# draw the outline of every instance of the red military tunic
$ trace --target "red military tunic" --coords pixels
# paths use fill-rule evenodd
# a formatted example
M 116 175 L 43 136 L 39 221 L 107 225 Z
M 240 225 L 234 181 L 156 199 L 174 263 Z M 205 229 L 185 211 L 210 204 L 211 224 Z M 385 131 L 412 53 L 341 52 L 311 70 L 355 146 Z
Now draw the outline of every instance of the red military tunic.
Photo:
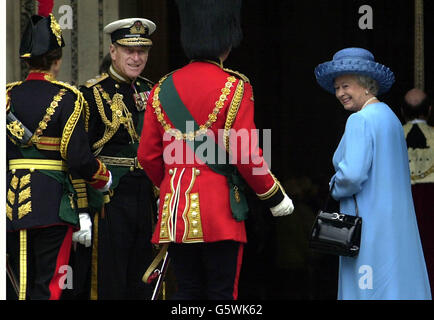
M 186 141 L 173 133 L 173 125 L 164 111 L 165 106 L 160 103 L 158 96 L 160 88 L 158 84 L 153 88 L 149 98 L 138 153 L 138 160 L 154 184 L 160 188 L 160 201 L 158 222 L 152 238 L 152 243 L 166 243 L 171 242 L 182 243 L 209 242 L 232 240 L 245 243 L 247 241 L 244 221 L 238 222 L 233 218 L 230 204 L 229 189 L 226 177 L 216 173 L 201 161 L 194 157 L 193 151 L 187 146 Z M 269 171 L 258 146 L 255 131 L 253 93 L 252 88 L 245 77 L 235 72 L 223 68 L 216 63 L 205 61 L 197 61 L 189 64 L 173 73 L 173 82 L 180 98 L 198 124 L 210 130 L 222 148 L 226 145 L 221 131 L 229 122 L 236 133 L 248 133 L 249 143 L 231 143 L 230 148 L 232 154 L 237 156 L 236 167 L 246 182 L 257 194 L 261 199 L 265 200 L 282 195 L 282 190 L 278 182 Z M 228 121 L 235 113 L 229 111 L 234 104 L 239 106 L 234 121 Z M 262 169 L 263 174 L 259 175 L 254 170 Z

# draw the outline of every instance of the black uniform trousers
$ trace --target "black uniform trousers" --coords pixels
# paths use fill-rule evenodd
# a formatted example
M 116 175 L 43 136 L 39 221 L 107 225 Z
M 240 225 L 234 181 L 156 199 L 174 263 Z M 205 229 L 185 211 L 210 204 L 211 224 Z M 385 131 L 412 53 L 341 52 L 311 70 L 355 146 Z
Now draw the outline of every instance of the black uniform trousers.
M 236 300 L 238 293 L 238 282 L 241 265 L 243 250 L 243 244 L 233 241 L 221 241 L 209 243 L 170 243 L 168 250 L 170 259 L 176 280 L 177 286 L 177 291 L 171 299 L 176 300 Z
M 25 253 L 26 257 L 27 270 L 26 279 L 27 284 L 26 289 L 26 299 L 37 300 L 58 300 L 65 286 L 65 281 L 73 274 L 68 275 L 67 273 L 70 269 L 68 265 L 72 239 L 72 227 L 64 225 L 53 226 L 30 229 L 26 229 L 27 237 L 27 249 Z M 9 255 L 10 264 L 17 280 L 20 281 L 20 231 L 7 232 L 7 251 Z M 7 299 L 14 300 L 18 298 L 9 288 L 7 291 Z
M 119 185 L 114 189 L 114 194 L 109 203 L 105 204 L 104 215 L 98 217 L 98 234 L 97 291 L 99 300 L 120 299 L 149 299 L 151 295 L 151 288 L 142 281 L 142 276 L 152 261 L 153 249 L 150 241 L 152 234 L 152 214 L 151 210 L 155 210 L 154 198 L 150 198 L 152 191 L 152 185 L 146 177 L 136 176 L 130 173 L 121 178 Z

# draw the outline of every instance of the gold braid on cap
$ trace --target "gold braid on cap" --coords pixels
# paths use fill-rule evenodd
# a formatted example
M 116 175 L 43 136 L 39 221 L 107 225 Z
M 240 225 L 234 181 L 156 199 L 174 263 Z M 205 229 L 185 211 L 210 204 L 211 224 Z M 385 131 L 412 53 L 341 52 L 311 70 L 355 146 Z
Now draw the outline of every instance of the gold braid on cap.
M 125 38 L 117 40 L 116 43 L 117 43 L 124 46 L 150 46 L 153 44 L 151 40 L 149 39 L 144 38 L 140 37 L 134 37 L 130 38 Z
M 51 12 L 50 14 L 50 26 L 52 31 L 56 38 L 58 45 L 61 46 L 62 44 L 62 31 L 60 26 Z

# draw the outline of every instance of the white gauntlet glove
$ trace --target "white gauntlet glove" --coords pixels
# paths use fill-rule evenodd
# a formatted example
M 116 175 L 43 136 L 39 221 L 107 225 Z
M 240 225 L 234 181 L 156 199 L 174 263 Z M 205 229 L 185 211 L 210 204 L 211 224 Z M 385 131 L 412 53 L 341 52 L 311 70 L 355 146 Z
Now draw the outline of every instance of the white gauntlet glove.
M 104 193 L 105 192 L 106 192 L 110 189 L 112 182 L 112 175 L 110 171 L 109 172 L 109 179 L 105 186 L 99 189 L 98 190 Z
M 80 213 L 79 216 L 80 230 L 73 233 L 72 238 L 73 241 L 82 244 L 86 247 L 90 247 L 91 245 L 92 231 L 92 224 L 91 219 L 88 213 Z
M 284 198 L 279 204 L 274 207 L 270 208 L 270 210 L 274 217 L 289 215 L 293 212 L 294 208 L 294 206 L 292 200 L 285 194 L 284 193 Z

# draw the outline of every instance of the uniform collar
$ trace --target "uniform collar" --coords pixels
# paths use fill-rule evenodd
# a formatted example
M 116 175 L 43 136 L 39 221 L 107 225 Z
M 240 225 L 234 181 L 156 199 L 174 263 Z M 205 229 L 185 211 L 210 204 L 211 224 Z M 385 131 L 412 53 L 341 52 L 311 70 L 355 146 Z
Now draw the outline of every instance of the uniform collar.
M 408 121 L 412 124 L 423 123 L 427 123 L 427 121 L 422 119 L 414 119 L 410 121 Z
M 31 71 L 30 71 L 26 79 L 26 81 L 29 80 L 34 80 L 51 81 L 55 80 L 55 78 L 53 74 L 47 71 L 35 70 Z
M 131 84 L 132 81 L 128 78 L 125 78 L 127 77 L 121 75 L 113 66 L 114 65 L 110 65 L 110 67 L 108 71 L 108 73 L 110 76 L 111 77 L 118 82 L 123 83 Z
M 198 62 L 203 62 L 213 64 L 221 68 L 221 69 L 225 68 L 223 66 L 223 62 L 221 60 L 217 59 L 194 59 L 189 63 Z

